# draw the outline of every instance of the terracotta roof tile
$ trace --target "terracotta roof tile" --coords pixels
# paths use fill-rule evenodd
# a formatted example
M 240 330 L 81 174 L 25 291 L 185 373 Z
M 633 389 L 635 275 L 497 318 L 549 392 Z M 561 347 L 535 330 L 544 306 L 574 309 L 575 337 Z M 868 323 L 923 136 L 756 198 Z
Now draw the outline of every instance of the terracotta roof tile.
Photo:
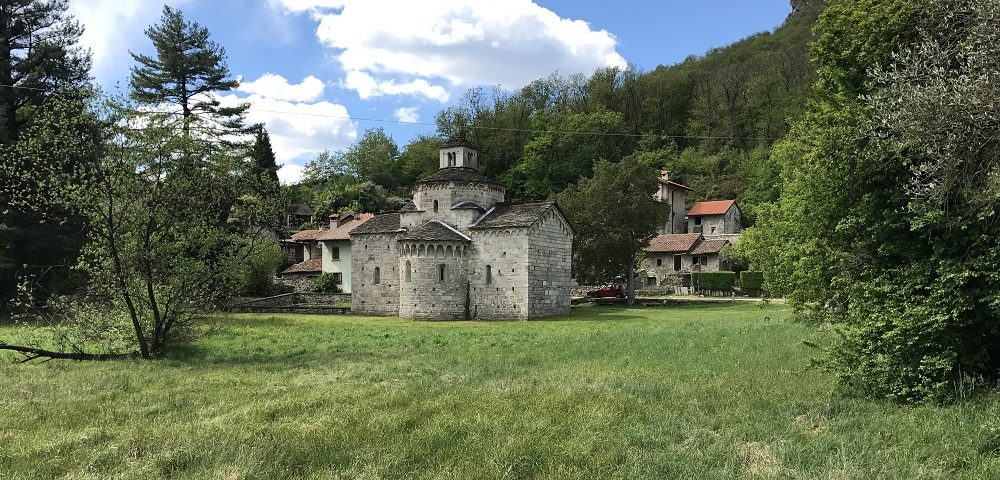
M 296 264 L 281 272 L 281 275 L 297 273 L 309 273 L 322 272 L 322 258 L 313 258 Z
M 704 255 L 720 253 L 723 247 L 729 243 L 726 239 L 719 239 L 717 240 L 704 240 L 697 244 L 690 253 L 693 255 Z
M 313 241 L 317 240 L 320 236 L 327 232 L 327 230 L 322 230 L 317 229 L 313 230 L 305 230 L 297 232 L 290 237 L 294 241 Z
M 719 200 L 715 201 L 704 201 L 695 203 L 687 213 L 687 216 L 723 215 L 735 204 L 735 200 Z
M 653 238 L 646 250 L 647 252 L 656 253 L 684 253 L 690 251 L 702 236 L 698 233 L 691 233 L 689 234 L 676 234 L 660 235 Z
M 338 228 L 331 230 L 327 230 L 316 239 L 321 241 L 344 240 L 350 240 L 350 234 L 353 230 L 374 217 L 374 215 L 370 213 L 366 213 L 355 216 L 350 220 L 341 224 Z

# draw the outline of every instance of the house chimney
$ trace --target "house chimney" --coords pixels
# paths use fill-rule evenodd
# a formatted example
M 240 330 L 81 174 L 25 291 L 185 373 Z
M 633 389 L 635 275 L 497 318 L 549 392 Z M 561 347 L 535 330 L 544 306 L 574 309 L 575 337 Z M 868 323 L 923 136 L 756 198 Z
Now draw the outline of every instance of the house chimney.
M 659 179 L 664 181 L 668 181 L 669 179 L 669 171 L 662 170 L 659 175 Z
M 329 217 L 330 225 L 330 229 L 335 229 L 339 227 L 339 215 L 337 214 L 330 214 Z

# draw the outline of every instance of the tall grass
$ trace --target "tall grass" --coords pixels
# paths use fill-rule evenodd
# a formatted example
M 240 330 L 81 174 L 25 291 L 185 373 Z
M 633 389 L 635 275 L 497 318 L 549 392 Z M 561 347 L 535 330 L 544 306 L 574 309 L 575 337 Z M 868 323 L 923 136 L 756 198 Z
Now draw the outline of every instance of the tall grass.
M 424 323 L 381 318 L 241 315 L 221 320 L 222 330 L 161 360 L 108 363 L 51 362 L 39 365 L 0 365 L 0 478 L 806 478 L 991 478 L 1000 473 L 1000 397 L 972 398 L 952 406 L 908 408 L 844 398 L 833 393 L 833 378 L 807 366 L 814 351 L 805 345 L 829 342 L 828 332 L 788 322 L 782 308 L 721 304 L 650 309 L 580 307 L 568 318 L 528 322 Z M 0 339 L 20 333 L 13 326 L 3 326 Z

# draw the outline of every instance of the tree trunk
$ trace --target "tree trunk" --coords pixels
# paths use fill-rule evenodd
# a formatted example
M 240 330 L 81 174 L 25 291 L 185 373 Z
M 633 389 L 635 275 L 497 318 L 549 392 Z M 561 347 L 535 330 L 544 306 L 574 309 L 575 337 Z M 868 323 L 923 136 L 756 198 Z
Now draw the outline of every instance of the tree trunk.
M 627 270 L 628 274 L 626 282 L 627 305 L 631 306 L 635 304 L 635 287 L 634 283 L 635 271 L 635 259 L 633 256 L 629 261 L 628 269 Z

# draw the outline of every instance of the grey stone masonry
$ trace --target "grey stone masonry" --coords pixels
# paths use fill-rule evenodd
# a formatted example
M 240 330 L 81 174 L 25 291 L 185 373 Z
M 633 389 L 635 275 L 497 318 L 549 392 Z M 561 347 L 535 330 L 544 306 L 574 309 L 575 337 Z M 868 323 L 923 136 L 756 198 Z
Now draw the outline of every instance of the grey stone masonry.
M 398 315 L 403 318 L 435 320 L 482 319 L 525 319 L 569 313 L 573 230 L 554 202 L 505 204 L 505 189 L 501 184 L 480 174 L 478 154 L 466 144 L 458 143 L 442 150 L 442 168 L 436 173 L 415 183 L 412 198 L 399 212 L 377 216 L 351 232 L 353 279 L 352 312 L 366 315 Z
M 399 314 L 399 253 L 397 244 L 400 234 L 381 233 L 365 234 L 352 234 L 352 312 L 365 315 L 383 315 L 390 316 Z

